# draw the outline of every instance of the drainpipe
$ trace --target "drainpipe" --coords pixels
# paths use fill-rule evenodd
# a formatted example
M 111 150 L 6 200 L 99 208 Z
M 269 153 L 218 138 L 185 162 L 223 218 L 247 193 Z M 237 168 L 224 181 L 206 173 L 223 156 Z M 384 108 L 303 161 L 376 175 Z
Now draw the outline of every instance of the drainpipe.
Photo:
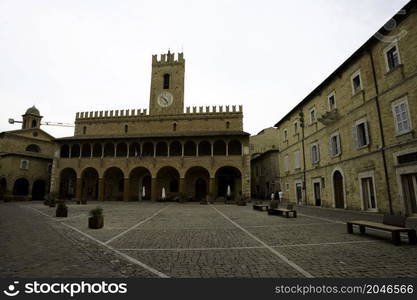
M 301 110 L 299 114 L 300 118 L 300 125 L 302 133 L 302 138 L 301 136 L 302 142 L 302 152 L 303 158 L 302 156 L 303 162 L 303 178 L 304 198 L 305 205 L 307 205 L 307 190 L 306 171 L 305 150 L 304 130 L 304 115 L 302 111 Z
M 385 148 L 385 140 L 382 121 L 381 114 L 381 112 L 379 100 L 379 89 L 376 74 L 374 62 L 372 54 L 371 49 L 368 49 L 368 51 L 371 63 L 372 68 L 372 72 L 374 84 L 376 95 L 375 101 L 377 110 L 379 127 L 380 131 L 381 139 L 381 153 L 383 161 L 385 179 L 386 181 L 387 192 L 389 205 L 389 210 L 390 214 L 393 214 L 392 198 L 387 166 Z

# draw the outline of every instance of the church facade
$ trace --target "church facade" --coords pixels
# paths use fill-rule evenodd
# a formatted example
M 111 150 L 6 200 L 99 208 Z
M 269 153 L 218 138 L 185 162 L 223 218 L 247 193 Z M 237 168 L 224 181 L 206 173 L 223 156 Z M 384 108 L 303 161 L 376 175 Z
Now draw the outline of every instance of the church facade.
M 242 106 L 216 106 L 184 107 L 184 88 L 185 60 L 182 53 L 176 55 L 169 52 L 160 56 L 154 55 L 152 59 L 152 70 L 149 109 L 81 112 L 76 114 L 74 136 L 56 139 L 57 146 L 53 162 L 51 181 L 51 191 L 58 199 L 75 199 L 79 201 L 98 200 L 119 200 L 130 201 L 185 197 L 190 200 L 200 201 L 204 199 L 221 200 L 228 194 L 235 199 L 250 197 L 250 169 L 249 134 L 243 131 L 243 117 Z

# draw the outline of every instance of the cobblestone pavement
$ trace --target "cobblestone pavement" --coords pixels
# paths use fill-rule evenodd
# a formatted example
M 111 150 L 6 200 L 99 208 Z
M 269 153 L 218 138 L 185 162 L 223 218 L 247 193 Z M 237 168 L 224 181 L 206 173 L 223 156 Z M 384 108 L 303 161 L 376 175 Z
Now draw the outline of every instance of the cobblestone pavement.
M 417 247 L 408 245 L 404 236 L 404 244 L 398 247 L 392 244 L 388 233 L 372 230 L 367 235 L 347 234 L 345 221 L 355 219 L 380 221 L 383 217 L 378 214 L 309 207 L 297 207 L 299 217 L 289 219 L 278 216 L 270 216 L 265 212 L 254 211 L 250 205 L 245 207 L 220 204 L 213 205 L 137 202 L 97 202 L 84 205 L 69 204 L 69 218 L 54 218 L 55 209 L 38 202 L 0 203 L 0 277 L 155 277 L 249 277 L 253 278 L 268 277 L 417 277 Z M 93 230 L 87 228 L 88 211 L 98 205 L 104 208 L 105 225 L 103 229 Z M 409 219 L 408 226 L 416 227 L 417 219 Z

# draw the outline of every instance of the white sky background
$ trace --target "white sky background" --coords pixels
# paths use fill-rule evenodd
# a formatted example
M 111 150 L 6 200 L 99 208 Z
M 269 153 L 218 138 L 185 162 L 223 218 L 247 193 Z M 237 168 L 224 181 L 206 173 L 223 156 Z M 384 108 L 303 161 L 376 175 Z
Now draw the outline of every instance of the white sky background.
M 273 125 L 319 84 L 400 9 L 406 4 L 408 0 L 310 0 L 288 1 L 267 0 L 243 1 L 221 0 L 217 1 L 167 0 L 138 1 L 110 0 L 31 0 L 0 0 L 0 131 L 19 129 L 21 124 L 8 125 L 8 117 L 19 119 L 27 108 L 35 104 L 44 117 L 42 121 L 74 122 L 75 112 L 118 109 L 148 108 L 152 54 L 183 51 L 186 61 L 185 106 L 226 105 L 242 104 L 244 108 L 244 130 L 252 134 Z M 44 130 L 57 137 L 73 135 L 73 129 L 43 126 Z

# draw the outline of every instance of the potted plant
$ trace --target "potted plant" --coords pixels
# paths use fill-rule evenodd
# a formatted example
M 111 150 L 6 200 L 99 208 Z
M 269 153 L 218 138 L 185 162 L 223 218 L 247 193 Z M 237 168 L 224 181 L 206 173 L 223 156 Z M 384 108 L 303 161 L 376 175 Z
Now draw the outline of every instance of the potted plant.
M 90 216 L 88 220 L 89 228 L 94 229 L 99 229 L 103 227 L 104 225 L 104 221 L 103 210 L 101 207 L 97 207 L 94 209 L 90 210 Z
M 68 208 L 65 203 L 62 202 L 58 204 L 56 211 L 56 217 L 67 217 L 68 215 Z

